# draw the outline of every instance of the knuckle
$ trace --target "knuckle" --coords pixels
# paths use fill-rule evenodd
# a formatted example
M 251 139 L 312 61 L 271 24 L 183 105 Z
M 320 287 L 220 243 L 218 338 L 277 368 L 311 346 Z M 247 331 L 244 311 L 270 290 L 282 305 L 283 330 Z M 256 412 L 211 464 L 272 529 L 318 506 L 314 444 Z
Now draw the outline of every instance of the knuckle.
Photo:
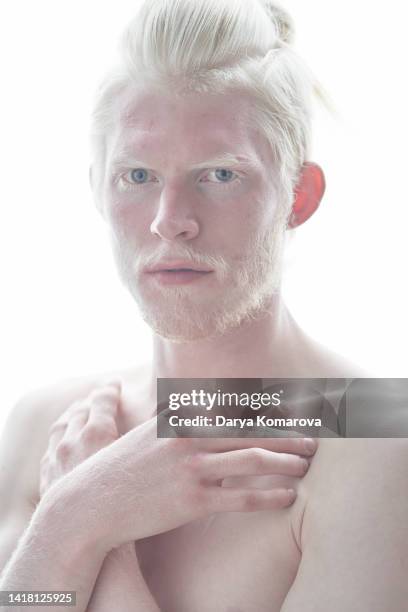
M 71 444 L 66 440 L 61 440 L 56 447 L 55 452 L 56 455 L 60 461 L 64 461 L 68 459 L 71 454 L 72 448 Z
M 299 453 L 297 454 L 305 453 L 306 449 L 305 444 L 302 438 L 293 438 L 292 442 L 293 442 L 292 448 L 288 450 L 288 452 Z
M 110 434 L 115 436 L 118 437 L 120 436 L 119 431 L 117 424 L 115 420 L 110 420 L 109 423 L 109 425 L 106 425 L 106 427 Z
M 101 437 L 101 432 L 100 428 L 95 426 L 96 425 L 88 425 L 88 424 L 81 430 L 80 435 L 81 439 L 82 438 L 85 443 L 93 443 L 98 441 Z
M 98 414 L 96 418 L 92 420 L 91 424 L 95 426 L 96 428 L 105 429 L 109 429 L 113 427 L 116 427 L 116 422 L 113 416 L 114 415 L 106 414 Z
M 104 436 L 116 438 L 119 436 L 117 428 L 116 423 L 113 419 L 109 418 L 107 418 L 102 420 L 99 424 L 100 431 Z
M 67 425 L 73 421 L 77 419 L 81 419 L 86 418 L 89 414 L 89 410 L 85 409 L 78 408 L 78 409 L 71 413 L 69 416 L 68 420 Z
M 283 453 L 283 452 L 278 454 L 276 458 L 279 463 L 279 466 L 283 468 L 288 467 L 298 466 L 299 464 L 299 458 L 297 455 L 293 454 Z
M 194 454 L 186 457 L 183 463 L 184 469 L 188 477 L 195 479 L 203 473 L 204 464 L 204 460 L 202 454 Z
M 250 449 L 250 453 L 251 461 L 252 461 L 255 468 L 260 469 L 266 468 L 268 464 L 268 460 L 269 456 L 268 452 L 263 450 L 264 449 L 257 448 L 253 448 L 255 449 Z
M 294 441 L 296 440 L 295 452 L 301 454 L 306 453 L 308 452 L 307 447 L 305 441 L 305 439 L 301 437 L 297 438 Z
M 282 452 L 289 452 L 287 453 L 299 452 L 304 447 L 302 438 L 297 436 L 289 435 L 291 436 L 287 438 L 285 443 L 285 447 L 282 448 Z
M 93 421 L 90 423 L 86 423 L 82 430 L 80 434 L 85 441 L 92 442 L 100 440 L 102 438 L 111 437 L 116 438 L 118 437 L 118 433 L 115 421 L 110 418 L 99 417 L 97 421 Z

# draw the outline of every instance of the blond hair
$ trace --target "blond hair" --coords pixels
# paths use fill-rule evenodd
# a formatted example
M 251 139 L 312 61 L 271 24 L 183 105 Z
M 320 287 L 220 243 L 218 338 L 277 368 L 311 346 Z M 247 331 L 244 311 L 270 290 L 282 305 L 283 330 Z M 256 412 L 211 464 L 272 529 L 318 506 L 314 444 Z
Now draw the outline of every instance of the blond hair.
M 108 132 L 117 121 L 119 101 L 123 92 L 130 86 L 150 85 L 176 95 L 183 95 L 188 92 L 221 93 L 234 90 L 248 92 L 254 101 L 253 114 L 248 120 L 266 136 L 279 171 L 277 180 L 283 215 L 287 219 L 292 204 L 294 188 L 298 180 L 300 168 L 310 155 L 312 102 L 314 92 L 322 96 L 321 87 L 305 64 L 291 46 L 294 35 L 293 20 L 283 8 L 267 0 L 143 0 L 135 16 L 125 28 L 118 47 L 119 59 L 100 84 L 95 96 L 90 136 L 93 171 L 97 174 L 96 183 L 100 185 L 105 173 L 106 139 Z

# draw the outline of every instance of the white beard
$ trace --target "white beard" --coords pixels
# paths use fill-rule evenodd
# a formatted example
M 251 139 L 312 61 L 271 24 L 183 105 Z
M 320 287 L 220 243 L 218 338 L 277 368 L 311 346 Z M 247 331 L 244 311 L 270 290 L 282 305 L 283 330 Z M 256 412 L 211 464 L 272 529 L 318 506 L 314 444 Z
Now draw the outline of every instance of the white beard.
M 231 264 L 221 256 L 200 255 L 188 245 L 177 245 L 171 250 L 162 243 L 158 247 L 151 255 L 134 254 L 134 249 L 128 247 L 125 236 L 117 237 L 112 234 L 112 243 L 114 258 L 122 281 L 136 301 L 142 317 L 155 333 L 174 342 L 188 342 L 222 335 L 233 328 L 260 317 L 268 311 L 272 302 L 271 297 L 278 292 L 281 284 L 282 264 L 286 236 L 285 223 L 275 219 L 272 229 L 255 237 L 247 252 Z M 148 285 L 142 278 L 142 268 L 166 258 L 191 260 L 198 264 L 202 264 L 215 270 L 211 276 L 216 275 L 216 279 L 209 282 L 208 291 L 199 287 L 201 281 L 183 286 L 162 286 L 155 282 Z

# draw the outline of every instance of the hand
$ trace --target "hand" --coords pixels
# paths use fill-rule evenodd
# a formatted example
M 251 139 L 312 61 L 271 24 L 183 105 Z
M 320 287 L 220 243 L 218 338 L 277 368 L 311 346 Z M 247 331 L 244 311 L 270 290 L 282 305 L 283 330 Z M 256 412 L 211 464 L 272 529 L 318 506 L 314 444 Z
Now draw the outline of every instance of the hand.
M 279 474 L 303 477 L 309 463 L 297 455 L 313 455 L 306 448 L 303 438 L 272 438 L 268 439 L 214 438 L 157 438 L 156 432 L 157 418 L 155 417 L 128 432 L 75 469 L 74 495 L 80 500 L 84 523 L 93 524 L 98 538 L 108 551 L 126 542 L 140 539 L 173 529 L 189 522 L 217 512 L 237 512 L 268 510 L 288 506 L 295 498 L 285 489 L 268 490 L 220 487 L 222 480 L 231 476 L 270 474 Z
M 112 381 L 94 389 L 88 396 L 71 404 L 51 426 L 48 447 L 40 462 L 40 496 L 42 497 L 52 484 L 96 452 L 118 439 L 119 435 L 115 418 L 121 390 L 119 381 Z

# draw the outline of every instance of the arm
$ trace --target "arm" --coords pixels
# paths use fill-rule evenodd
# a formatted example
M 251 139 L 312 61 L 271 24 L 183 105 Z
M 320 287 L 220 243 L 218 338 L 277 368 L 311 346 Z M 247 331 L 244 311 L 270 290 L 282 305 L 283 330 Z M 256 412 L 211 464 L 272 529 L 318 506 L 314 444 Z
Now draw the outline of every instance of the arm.
M 121 612 L 133 612 L 137 610 L 141 612 L 161 612 L 146 584 L 138 562 L 133 542 L 112 550 L 106 557 L 99 575 L 88 607 L 86 612 L 109 612 L 120 607 Z
M 61 492 L 61 487 L 46 495 L 36 506 L 33 500 L 36 495 L 36 480 L 33 476 L 38 468 L 38 440 L 37 435 L 43 422 L 47 396 L 41 391 L 35 391 L 20 399 L 10 412 L 2 429 L 0 441 L 0 590 L 77 590 L 77 605 L 73 610 L 84 611 L 101 565 L 107 551 L 98 549 L 99 541 L 91 542 L 88 524 L 81 524 L 81 515 L 66 511 L 68 502 L 66 497 L 59 497 L 53 493 Z M 14 605 L 10 610 L 21 609 Z
M 57 489 L 42 499 L 18 542 L 17 546 L 3 570 L 0 580 L 0 590 L 65 590 L 76 591 L 76 605 L 72 609 L 78 612 L 84 612 L 93 589 L 100 568 L 107 551 L 100 548 L 97 539 L 92 540 L 90 536 L 91 532 L 86 524 L 81 524 L 80 516 L 76 517 L 75 513 L 67 514 L 65 510 L 67 505 L 72 503 L 72 499 L 62 492 L 62 487 L 57 487 L 61 490 L 57 495 Z M 47 606 L 52 610 L 60 610 L 60 606 L 56 607 Z M 9 609 L 15 610 L 16 606 Z
M 407 572 L 408 568 L 408 480 L 406 476 L 408 461 L 408 441 L 404 439 L 322 439 L 312 465 L 298 491 L 298 503 L 307 496 L 300 536 L 302 557 L 296 578 L 284 602 L 281 612 L 343 612 L 348 609 L 362 612 L 405 611 L 408 598 Z
M 118 438 L 114 421 L 117 406 L 117 391 L 108 390 L 104 384 L 68 407 L 63 415 L 51 427 L 47 450 L 41 461 L 40 501 L 36 509 L 31 508 L 29 526 L 19 524 L 19 536 L 24 531 L 18 544 L 14 536 L 17 532 L 12 520 L 23 503 L 30 505 L 38 493 L 34 473 L 38 468 L 40 446 L 35 436 L 44 429 L 43 413 L 60 400 L 57 395 L 45 400 L 42 393 L 33 401 L 29 398 L 21 404 L 21 410 L 13 410 L 5 428 L 0 446 L 0 499 L 6 502 L 0 509 L 0 538 L 6 531 L 6 551 L 0 547 L 3 564 L 9 559 L 0 581 L 2 590 L 73 590 L 78 592 L 77 612 L 84 611 L 106 554 L 115 547 L 174 528 L 212 512 L 268 510 L 288 506 L 294 499 L 285 489 L 255 492 L 239 488 L 227 490 L 218 486 L 220 479 L 239 474 L 277 473 L 303 477 L 304 461 L 299 459 L 298 454 L 311 455 L 301 439 L 268 439 L 256 441 L 258 447 L 252 450 L 253 440 L 216 439 L 210 440 L 156 439 L 156 417 Z M 139 584 L 149 598 L 145 582 Z
M 45 491 L 57 480 L 74 466 L 79 468 L 70 473 L 84 491 L 109 492 L 110 498 L 93 509 L 92 517 L 100 517 L 102 507 L 112 508 L 112 499 L 117 503 L 117 512 L 123 511 L 123 504 L 131 503 L 127 514 L 136 519 L 140 496 L 132 494 L 132 488 L 140 482 L 140 475 L 126 468 L 126 463 L 113 451 L 119 442 L 116 420 L 120 404 L 118 400 L 119 386 L 96 389 L 86 398 L 73 403 L 51 427 L 47 451 L 41 461 L 40 492 Z M 108 549 L 112 549 L 106 557 L 94 588 L 91 600 L 88 605 L 87 612 L 102 612 L 116 608 L 119 601 L 123 612 L 136 609 L 147 612 L 160 612 L 145 582 L 137 560 L 134 545 L 131 540 L 136 534 L 126 536 L 112 516 L 108 523 L 108 531 L 112 532 L 112 524 L 116 525 L 115 534 L 123 538 L 122 543 L 112 541 Z M 136 457 L 139 449 L 147 448 L 152 451 L 159 442 L 155 435 L 147 445 L 142 436 L 140 441 L 129 445 L 132 460 Z M 303 474 L 304 470 L 295 457 L 285 456 L 282 467 L 293 474 Z M 303 440 L 281 441 L 276 443 L 281 450 L 289 450 L 290 446 L 302 452 L 306 451 Z M 126 489 L 126 498 L 115 493 L 113 484 L 118 485 L 129 475 L 133 478 Z M 251 469 L 273 470 L 272 463 L 265 464 L 267 458 L 259 457 L 259 448 L 256 456 L 257 464 Z M 168 459 L 161 462 L 155 461 L 155 469 L 160 468 L 159 477 L 168 480 L 160 464 L 168 465 Z M 99 461 L 89 463 L 89 458 L 97 451 Z M 248 457 L 242 457 L 246 469 L 251 468 Z M 103 482 L 98 486 L 97 471 L 103 475 Z M 143 459 L 142 467 L 144 475 L 147 471 L 148 463 Z M 185 450 L 182 444 L 180 458 L 183 462 Z M 84 485 L 87 478 L 92 480 L 91 486 Z M 120 469 L 109 478 L 109 471 Z M 86 462 L 88 469 L 79 475 Z M 152 486 L 151 494 L 155 495 L 156 486 Z M 154 508 L 160 508 L 163 504 L 155 503 Z M 145 475 L 141 483 L 149 482 Z M 170 471 L 176 475 L 179 470 L 175 469 Z M 265 444 L 275 446 L 274 441 Z M 150 480 L 154 485 L 156 477 Z M 268 500 L 268 506 L 275 500 Z M 142 506 L 139 514 L 143 516 Z M 142 495 L 143 499 L 147 500 L 146 495 Z
M 72 488 L 64 490 L 62 485 L 73 482 L 66 479 L 44 495 L 36 507 L 32 500 L 37 496 L 33 465 L 38 465 L 36 447 L 39 441 L 32 436 L 44 418 L 45 410 L 50 401 L 45 392 L 33 392 L 22 398 L 11 411 L 3 429 L 0 446 L 0 589 L 5 590 L 75 590 L 77 604 L 73 609 L 79 612 L 86 610 L 93 588 L 96 596 L 92 598 L 92 610 L 113 610 L 116 606 L 112 605 L 113 597 L 120 593 L 120 602 L 127 596 L 126 601 L 129 611 L 137 608 L 146 612 L 159 612 L 145 584 L 137 562 L 136 554 L 130 555 L 130 547 L 124 545 L 107 553 L 106 549 L 98 549 L 101 539 L 89 540 L 89 524 L 83 525 L 72 511 L 78 504 L 83 492 Z M 52 483 L 46 482 L 45 490 Z M 12 610 L 21 609 L 13 606 Z

